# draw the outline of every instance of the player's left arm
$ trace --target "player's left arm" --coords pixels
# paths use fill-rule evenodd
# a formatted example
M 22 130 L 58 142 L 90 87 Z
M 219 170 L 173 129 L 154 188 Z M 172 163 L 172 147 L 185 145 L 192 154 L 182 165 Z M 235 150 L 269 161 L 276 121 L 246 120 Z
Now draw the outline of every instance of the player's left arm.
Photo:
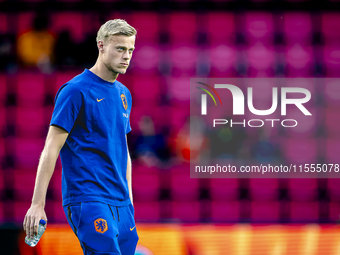
M 127 156 L 128 154 L 127 161 L 127 167 L 126 176 L 128 184 L 129 192 L 130 199 L 133 206 L 132 186 L 132 166 L 131 159 L 128 147 L 127 145 Z M 127 142 L 127 137 L 126 139 L 126 144 Z

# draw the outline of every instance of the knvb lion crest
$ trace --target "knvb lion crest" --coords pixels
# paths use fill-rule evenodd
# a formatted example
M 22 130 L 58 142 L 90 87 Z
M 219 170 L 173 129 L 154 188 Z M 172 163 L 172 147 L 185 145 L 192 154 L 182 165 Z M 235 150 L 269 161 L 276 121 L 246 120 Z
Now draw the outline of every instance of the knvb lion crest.
M 127 110 L 128 107 L 127 100 L 124 94 L 120 94 L 122 95 L 120 96 L 123 104 L 124 109 Z
M 105 219 L 99 218 L 98 219 L 94 221 L 95 230 L 100 233 L 103 233 L 107 231 L 108 230 L 107 221 Z

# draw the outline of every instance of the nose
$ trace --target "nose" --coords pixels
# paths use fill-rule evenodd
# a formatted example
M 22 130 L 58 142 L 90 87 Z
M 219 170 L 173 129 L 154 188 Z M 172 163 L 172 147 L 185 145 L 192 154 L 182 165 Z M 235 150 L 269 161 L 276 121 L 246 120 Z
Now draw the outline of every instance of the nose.
M 125 51 L 123 55 L 123 59 L 126 60 L 130 59 L 130 56 L 129 51 Z

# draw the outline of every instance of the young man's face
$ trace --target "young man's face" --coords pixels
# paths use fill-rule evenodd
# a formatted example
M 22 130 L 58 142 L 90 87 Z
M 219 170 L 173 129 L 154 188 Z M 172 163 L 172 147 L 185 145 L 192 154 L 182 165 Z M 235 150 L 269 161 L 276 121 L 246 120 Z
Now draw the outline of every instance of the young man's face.
M 135 36 L 116 35 L 112 35 L 106 41 L 103 46 L 102 58 L 103 62 L 108 69 L 110 71 L 117 74 L 124 74 L 128 68 L 132 55 L 134 49 L 135 41 Z

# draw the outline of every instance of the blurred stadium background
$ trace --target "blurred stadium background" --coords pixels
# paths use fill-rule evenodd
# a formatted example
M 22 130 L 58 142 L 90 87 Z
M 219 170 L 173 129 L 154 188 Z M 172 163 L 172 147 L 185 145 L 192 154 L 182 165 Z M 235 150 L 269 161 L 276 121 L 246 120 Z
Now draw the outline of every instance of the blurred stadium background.
M 333 224 L 340 216 L 340 179 L 189 179 L 189 85 L 191 77 L 279 77 L 338 78 L 340 70 L 340 1 L 276 0 L 207 1 L 177 0 L 156 1 L 150 0 L 125 1 L 121 0 L 0 0 L 0 232 L 1 254 L 81 254 L 80 247 L 67 224 L 61 205 L 61 165 L 59 160 L 48 190 L 46 208 L 49 223 L 47 231 L 36 249 L 30 248 L 23 243 L 22 222 L 31 201 L 39 156 L 42 150 L 52 111 L 55 93 L 62 84 L 95 63 L 97 52 L 95 40 L 97 29 L 108 19 L 123 18 L 138 30 L 138 36 L 131 66 L 126 75 L 120 75 L 118 79 L 130 89 L 133 97 L 131 120 L 132 131 L 128 136 L 133 162 L 133 185 L 137 227 L 140 237 L 139 254 L 340 254 L 339 227 Z M 231 156 L 237 159 L 240 155 L 262 162 L 338 162 L 340 147 L 340 85 L 332 81 L 319 88 L 309 88 L 314 96 L 312 102 L 316 117 L 296 133 L 278 130 L 279 143 L 262 142 L 260 134 L 255 132 L 231 135 L 232 139 L 227 140 Z

